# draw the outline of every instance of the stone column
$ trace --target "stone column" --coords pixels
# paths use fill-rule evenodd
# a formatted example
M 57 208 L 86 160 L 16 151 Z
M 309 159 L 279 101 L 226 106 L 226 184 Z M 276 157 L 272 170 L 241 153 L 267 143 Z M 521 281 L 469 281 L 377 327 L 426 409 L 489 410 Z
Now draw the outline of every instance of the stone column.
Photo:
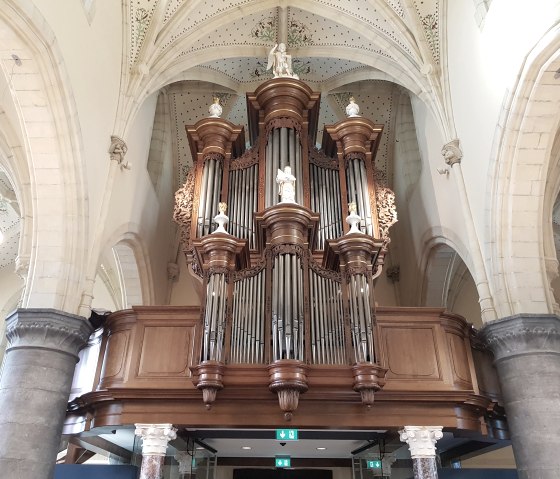
M 164 424 L 136 424 L 135 435 L 142 437 L 142 458 L 141 469 L 139 479 L 160 479 L 163 474 L 163 468 L 168 442 L 176 438 L 176 429 L 170 423 Z
M 553 315 L 538 315 L 524 314 L 501 319 L 487 324 L 480 332 L 482 338 L 493 352 L 499 379 L 518 471 L 519 479 L 559 479 L 560 473 L 560 318 Z
M 7 318 L 7 337 L 9 344 L 0 381 L 0 468 L 2 479 L 43 479 L 52 477 L 73 376 L 79 350 L 85 345 L 92 330 L 91 324 L 82 317 L 51 309 L 19 309 Z
M 438 439 L 442 438 L 443 435 L 441 426 L 406 426 L 399 432 L 401 441 L 408 444 L 413 464 L 414 479 L 438 479 L 436 460 L 436 450 L 435 445 Z

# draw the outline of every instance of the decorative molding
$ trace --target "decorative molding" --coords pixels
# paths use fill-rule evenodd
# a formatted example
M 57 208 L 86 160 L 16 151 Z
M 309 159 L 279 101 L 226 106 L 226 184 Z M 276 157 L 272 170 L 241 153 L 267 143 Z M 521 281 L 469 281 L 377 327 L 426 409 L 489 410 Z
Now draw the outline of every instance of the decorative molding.
M 157 424 L 150 424 L 136 423 L 135 435 L 142 438 L 142 456 L 165 456 L 167 448 L 168 442 L 175 439 L 177 436 L 177 430 L 171 423 Z
M 321 168 L 331 169 L 338 170 L 339 167 L 337 158 L 332 158 L 326 155 L 323 151 L 316 148 L 315 146 L 309 145 L 308 152 L 309 162 Z
M 173 262 L 168 262 L 167 266 L 167 270 L 168 278 L 169 280 L 174 282 L 178 280 L 180 272 L 180 269 L 178 264 Z
M 110 156 L 110 161 L 116 161 L 119 166 L 123 169 L 131 169 L 131 166 L 124 158 L 128 150 L 128 148 L 124 140 L 117 136 L 111 134 L 111 143 L 108 152 Z
M 251 148 L 247 150 L 239 157 L 235 159 L 230 162 L 230 171 L 248 168 L 259 163 L 259 142 L 257 141 Z
M 450 165 L 452 167 L 455 163 L 460 163 L 463 156 L 463 154 L 459 146 L 459 139 L 454 139 L 447 143 L 442 147 L 441 153 L 444 158 L 446 164 Z
M 395 193 L 390 189 L 386 187 L 381 187 L 377 186 L 376 191 L 376 195 L 380 235 L 382 239 L 390 241 L 389 236 L 389 229 L 398 221 L 395 200 Z
M 434 458 L 436 454 L 436 449 L 435 445 L 437 441 L 443 437 L 442 426 L 405 426 L 399 432 L 401 442 L 406 442 L 408 445 L 412 459 L 429 458 Z
M 521 314 L 493 321 L 485 325 L 479 332 L 479 336 L 492 351 L 496 361 L 498 361 L 520 355 L 533 354 L 537 355 L 549 353 L 560 354 L 560 317 L 553 315 L 543 315 Z
M 7 318 L 6 336 L 10 345 L 8 350 L 17 349 L 31 349 L 36 348 L 47 349 L 72 355 L 77 359 L 79 351 L 87 344 L 90 335 L 93 331 L 91 324 L 83 317 L 52 309 L 18 309 Z
M 387 269 L 386 274 L 388 278 L 392 283 L 399 282 L 400 280 L 400 265 L 393 265 Z

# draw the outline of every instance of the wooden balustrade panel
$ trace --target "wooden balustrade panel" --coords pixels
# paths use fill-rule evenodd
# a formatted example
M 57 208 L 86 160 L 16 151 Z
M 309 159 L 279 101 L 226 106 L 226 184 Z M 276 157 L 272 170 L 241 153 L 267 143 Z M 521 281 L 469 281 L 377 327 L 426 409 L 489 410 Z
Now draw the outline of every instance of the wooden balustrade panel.
M 428 308 L 378 308 L 377 312 L 378 336 L 380 356 L 379 361 L 380 365 L 388 369 L 384 391 L 400 390 L 423 391 L 450 391 L 454 390 L 475 391 L 476 385 L 473 361 L 470 349 L 470 326 L 462 317 L 448 313 L 442 309 Z
M 275 426 L 284 422 L 276 397 L 268 390 L 269 378 L 266 364 L 224 364 L 223 386 L 211 411 L 205 411 L 201 393 L 193 385 L 190 367 L 199 364 L 201 333 L 200 312 L 198 308 L 162 307 L 142 307 L 114 313 L 106 324 L 107 336 L 100 357 L 103 362 L 97 391 L 84 395 L 80 403 L 85 408 L 74 411 L 78 415 L 93 410 L 93 426 L 113 425 L 137 422 L 166 422 L 201 426 L 228 425 L 232 427 Z M 308 379 L 309 389 L 302 395 L 293 422 L 303 427 L 318 427 L 326 421 L 333 427 L 396 427 L 407 423 L 421 424 L 429 417 L 438 416 L 438 425 L 476 430 L 481 428 L 481 418 L 495 398 L 479 392 L 471 348 L 471 328 L 463 318 L 434 308 L 377 308 L 375 325 L 380 366 L 388 369 L 385 387 L 377 393 L 370 413 L 361 403 L 360 394 L 353 390 L 353 378 L 350 364 L 331 364 L 309 365 Z M 245 413 L 249 404 L 251 413 Z
M 98 389 L 121 388 L 194 389 L 191 379 L 190 366 L 198 363 L 198 357 L 195 358 L 199 339 L 200 312 L 198 308 L 179 308 L 167 307 L 163 308 L 135 307 L 133 309 L 116 313 L 110 317 L 107 326 L 107 337 L 102 370 Z

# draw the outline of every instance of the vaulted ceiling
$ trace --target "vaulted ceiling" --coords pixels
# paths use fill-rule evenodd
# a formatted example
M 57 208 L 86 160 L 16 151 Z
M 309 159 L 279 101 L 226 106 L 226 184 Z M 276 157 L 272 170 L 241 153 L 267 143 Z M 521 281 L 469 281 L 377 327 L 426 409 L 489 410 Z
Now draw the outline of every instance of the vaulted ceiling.
M 170 112 L 174 133 L 173 154 L 177 169 L 177 187 L 183 182 L 186 171 L 192 162 L 184 131 L 184 125 L 194 123 L 206 115 L 213 96 L 219 96 L 224 107 L 224 117 L 236 124 L 247 125 L 245 92 L 255 91 L 259 84 L 273 76 L 265 70 L 268 51 L 278 42 L 284 41 L 294 58 L 294 69 L 303 81 L 322 93 L 321 110 L 317 140 L 321 140 L 323 126 L 342 120 L 349 96 L 355 96 L 364 116 L 385 125 L 383 140 L 378 154 L 377 165 L 382 182 L 392 186 L 392 162 L 396 109 L 400 96 L 407 90 L 418 95 L 423 91 L 434 92 L 434 85 L 427 80 L 426 71 L 435 71 L 440 61 L 440 8 L 438 0 L 311 0 L 294 2 L 278 1 L 223 0 L 214 2 L 171 0 L 133 0 L 128 4 L 129 26 L 128 62 L 130 89 L 144 90 L 146 95 L 165 87 L 167 105 L 158 102 L 159 111 L 164 108 Z

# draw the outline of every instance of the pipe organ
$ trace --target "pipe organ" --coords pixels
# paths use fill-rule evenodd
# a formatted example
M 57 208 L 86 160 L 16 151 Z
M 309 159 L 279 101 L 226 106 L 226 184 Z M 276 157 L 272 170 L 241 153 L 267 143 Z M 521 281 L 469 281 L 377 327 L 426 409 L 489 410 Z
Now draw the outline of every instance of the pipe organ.
M 386 370 L 379 365 L 374 295 L 375 279 L 380 274 L 389 241 L 388 229 L 396 220 L 393 193 L 375 184 L 375 154 L 384 128 L 358 115 L 325 127 L 321 150 L 315 148 L 320 96 L 301 81 L 291 78 L 277 78 L 263 83 L 255 92 L 247 95 L 250 147 L 246 151 L 244 128 L 217 117 L 206 118 L 186 128 L 194 162 L 185 184 L 177 193 L 174 217 L 180 226 L 185 254 L 194 271 L 202 278 L 203 290 L 200 337 L 196 340 L 198 364 L 192 368 L 194 381 L 208 408 L 214 401 L 230 364 L 266 365 L 269 373 L 269 389 L 278 393 L 280 405 L 288 420 L 297 407 L 299 395 L 308 389 L 307 375 L 310 368 L 325 365 L 345 366 L 364 404 L 371 405 L 376 391 L 383 387 Z M 215 218 L 221 201 L 227 203 L 229 223 L 226 231 L 216 231 Z M 278 178 L 287 173 L 293 194 L 287 201 L 279 193 L 285 184 Z M 356 229 L 351 232 L 345 220 L 349 213 L 349 203 L 355 205 Z

